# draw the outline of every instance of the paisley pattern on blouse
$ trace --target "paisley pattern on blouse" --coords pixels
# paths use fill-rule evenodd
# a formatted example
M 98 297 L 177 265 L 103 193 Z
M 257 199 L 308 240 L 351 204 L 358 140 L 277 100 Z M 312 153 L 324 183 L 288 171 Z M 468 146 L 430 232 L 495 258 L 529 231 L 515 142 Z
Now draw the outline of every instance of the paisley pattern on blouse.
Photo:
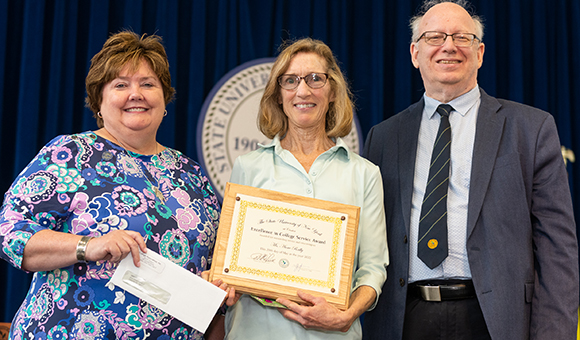
M 208 178 L 197 163 L 175 150 L 167 149 L 157 155 L 148 156 L 127 152 L 117 145 L 90 132 L 57 137 L 47 144 L 17 178 L 5 196 L 0 219 L 0 257 L 17 267 L 21 268 L 24 246 L 35 233 L 47 229 L 74 234 L 98 237 L 114 230 L 133 230 L 141 233 L 146 241 L 147 247 L 197 275 L 209 268 L 216 236 L 220 206 Z M 152 305 L 108 283 L 116 267 L 109 262 L 88 262 L 46 272 L 35 272 L 29 293 L 14 318 L 10 336 L 14 339 L 203 339 L 203 335 Z M 157 199 L 153 189 L 157 185 L 164 196 L 164 201 Z

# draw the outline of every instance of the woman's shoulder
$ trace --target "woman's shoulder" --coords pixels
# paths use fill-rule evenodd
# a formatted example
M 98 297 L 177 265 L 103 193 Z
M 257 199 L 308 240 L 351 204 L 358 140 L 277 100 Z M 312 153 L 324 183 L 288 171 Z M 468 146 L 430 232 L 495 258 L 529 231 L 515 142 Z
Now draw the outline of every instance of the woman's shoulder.
M 367 159 L 363 157 L 359 154 L 355 152 L 341 139 L 337 139 L 337 146 L 342 147 L 345 151 L 351 165 L 362 170 L 365 170 L 373 172 L 379 172 L 379 167 Z
M 274 164 L 274 148 L 260 148 L 258 149 L 239 156 L 235 159 L 230 176 L 230 181 L 235 183 L 249 185 L 246 181 L 253 178 L 264 175 L 264 169 L 270 169 Z
M 198 162 L 182 152 L 176 149 L 170 147 L 166 147 L 161 153 L 161 158 L 167 162 L 179 162 L 184 165 L 192 168 L 196 170 L 201 170 L 202 168 Z
M 161 158 L 164 163 L 165 161 L 165 166 L 172 169 L 180 169 L 181 172 L 194 174 L 196 176 L 204 178 L 204 181 L 209 181 L 209 178 L 204 168 L 195 160 L 178 150 L 169 147 L 165 147 L 167 148 L 161 152 Z
M 257 149 L 244 154 L 237 156 L 236 161 L 243 163 L 253 163 L 258 162 L 265 159 L 270 159 L 275 151 L 275 147 L 260 147 Z
M 71 134 L 64 134 L 58 135 L 50 140 L 44 147 L 59 147 L 71 145 L 71 146 L 80 144 L 91 145 L 103 138 L 97 136 L 94 132 L 90 131 Z
M 380 173 L 380 171 L 379 167 L 367 159 L 356 153 L 352 152 L 350 154 L 350 161 L 352 162 L 359 168 L 372 173 Z
M 70 134 L 64 134 L 55 136 L 43 146 L 38 152 L 27 167 L 39 160 L 42 165 L 47 165 L 45 157 L 49 157 L 53 161 L 62 163 L 64 159 L 68 160 L 74 155 L 78 153 L 80 149 L 88 149 L 89 145 L 94 143 L 96 135 L 91 136 L 91 132 L 84 132 L 86 133 Z

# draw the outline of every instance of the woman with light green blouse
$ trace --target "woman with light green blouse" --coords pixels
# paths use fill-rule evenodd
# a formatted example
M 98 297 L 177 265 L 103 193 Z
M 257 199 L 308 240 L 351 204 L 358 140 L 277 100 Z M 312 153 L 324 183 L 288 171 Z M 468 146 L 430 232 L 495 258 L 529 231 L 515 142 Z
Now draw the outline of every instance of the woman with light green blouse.
M 386 276 L 388 262 L 382 182 L 378 168 L 349 149 L 341 138 L 350 133 L 353 117 L 353 108 L 350 91 L 331 51 L 323 42 L 307 38 L 294 42 L 282 51 L 274 64 L 260 105 L 259 128 L 272 142 L 235 160 L 230 182 L 362 207 L 361 211 L 353 270 L 350 307 L 343 311 L 329 304 L 325 299 L 299 291 L 298 296 L 310 305 L 301 305 L 284 298 L 276 300 L 289 309 L 280 309 L 263 306 L 245 294 L 227 313 L 225 322 L 226 339 L 360 339 L 362 334 L 359 316 L 365 311 L 373 308 L 377 301 Z

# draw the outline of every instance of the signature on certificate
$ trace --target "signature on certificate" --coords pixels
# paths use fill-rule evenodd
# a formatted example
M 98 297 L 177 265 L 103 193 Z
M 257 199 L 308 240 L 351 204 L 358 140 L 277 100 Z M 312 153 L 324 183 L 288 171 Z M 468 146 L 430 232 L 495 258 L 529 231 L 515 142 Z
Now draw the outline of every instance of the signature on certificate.
M 308 266 L 306 266 L 302 264 L 295 264 L 294 267 L 294 272 L 320 272 L 320 270 L 317 270 L 312 268 Z
M 271 253 L 255 253 L 251 255 L 250 258 L 256 262 L 269 263 L 274 262 L 275 260 L 275 254 Z

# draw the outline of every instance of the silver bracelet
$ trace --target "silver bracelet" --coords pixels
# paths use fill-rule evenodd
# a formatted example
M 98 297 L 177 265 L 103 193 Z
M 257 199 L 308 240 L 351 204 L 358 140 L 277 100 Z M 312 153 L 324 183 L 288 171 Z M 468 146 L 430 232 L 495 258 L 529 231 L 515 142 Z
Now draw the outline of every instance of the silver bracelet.
M 86 249 L 89 242 L 93 237 L 89 236 L 82 236 L 80 240 L 78 241 L 76 249 L 76 257 L 78 261 L 87 263 L 85 256 Z

